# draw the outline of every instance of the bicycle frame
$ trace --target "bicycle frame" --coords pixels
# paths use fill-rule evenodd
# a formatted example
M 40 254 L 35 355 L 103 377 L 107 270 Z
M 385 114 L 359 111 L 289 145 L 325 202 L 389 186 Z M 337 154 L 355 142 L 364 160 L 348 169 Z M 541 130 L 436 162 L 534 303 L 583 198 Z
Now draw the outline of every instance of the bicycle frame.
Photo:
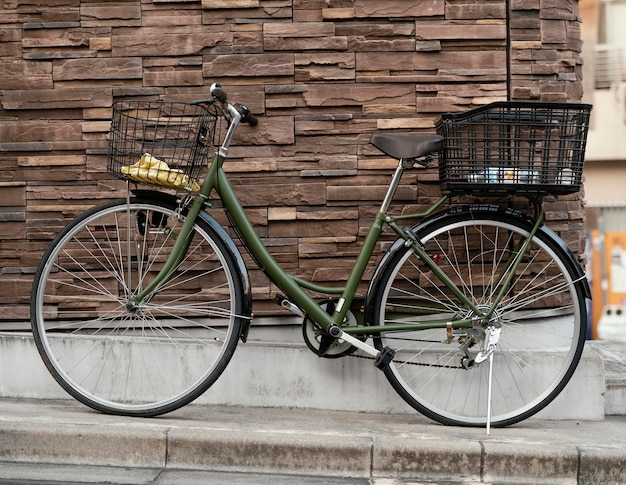
M 378 351 L 354 336 L 370 335 L 385 331 L 403 331 L 428 328 L 471 328 L 477 319 L 487 321 L 506 293 L 517 268 L 533 237 L 541 226 L 543 215 L 540 197 L 529 197 L 535 206 L 535 223 L 529 236 L 517 245 L 498 280 L 500 291 L 491 308 L 485 313 L 476 307 L 447 275 L 438 268 L 437 264 L 425 251 L 419 240 L 407 229 L 403 229 L 397 224 L 405 219 L 420 220 L 432 214 L 454 195 L 446 192 L 426 212 L 392 216 L 387 212 L 405 169 L 413 166 L 413 161 L 400 160 L 383 202 L 365 239 L 345 286 L 335 287 L 320 286 L 293 276 L 286 272 L 268 251 L 253 227 L 226 176 L 223 165 L 227 158 L 228 147 L 240 118 L 239 113 L 229 105 L 231 121 L 224 143 L 214 155 L 206 177 L 199 192 L 194 196 L 170 256 L 160 274 L 134 299 L 135 305 L 148 300 L 168 278 L 183 258 L 189 246 L 193 226 L 201 210 L 208 205 L 208 197 L 214 190 L 223 203 L 223 207 L 243 241 L 260 268 L 288 297 L 301 310 L 335 338 L 340 338 L 374 356 L 379 355 Z M 359 325 L 341 328 L 372 255 L 385 226 L 389 227 L 410 246 L 441 282 L 476 316 L 471 319 L 462 319 L 451 322 L 438 321 L 411 323 L 403 322 L 380 326 Z M 310 290 L 318 293 L 340 295 L 333 315 L 329 315 L 305 290 Z

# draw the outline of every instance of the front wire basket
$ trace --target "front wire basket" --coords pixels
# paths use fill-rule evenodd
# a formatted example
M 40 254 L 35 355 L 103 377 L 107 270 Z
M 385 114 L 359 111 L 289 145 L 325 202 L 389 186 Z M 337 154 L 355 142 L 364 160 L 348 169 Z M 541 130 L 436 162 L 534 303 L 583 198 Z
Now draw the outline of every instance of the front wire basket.
M 439 164 L 440 178 L 443 188 L 454 192 L 473 193 L 540 193 L 556 195 L 574 193 L 580 189 L 591 105 L 567 103 L 511 102 L 496 102 L 464 113 L 444 114 L 437 125 L 437 133 L 445 138 Z
M 108 171 L 116 177 L 150 185 L 173 188 L 179 191 L 198 191 L 201 184 L 200 178 L 205 174 L 208 156 L 211 156 L 220 140 L 219 125 L 223 119 L 215 106 L 192 105 L 187 103 L 158 101 L 123 101 L 114 104 L 108 151 Z

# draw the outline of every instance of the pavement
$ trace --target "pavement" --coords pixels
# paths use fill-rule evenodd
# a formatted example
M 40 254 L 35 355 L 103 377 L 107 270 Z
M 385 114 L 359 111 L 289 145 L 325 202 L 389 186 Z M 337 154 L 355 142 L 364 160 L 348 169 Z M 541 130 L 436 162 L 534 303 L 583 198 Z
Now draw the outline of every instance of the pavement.
M 142 484 L 151 483 L 225 483 L 376 484 L 381 485 L 425 483 L 517 483 L 614 484 L 626 482 L 626 416 L 608 416 L 602 421 L 547 421 L 532 418 L 511 427 L 491 429 L 489 436 L 485 429 L 442 426 L 416 414 L 381 414 L 300 409 L 191 405 L 159 418 L 131 418 L 105 415 L 93 411 L 72 400 L 31 400 L 20 398 L 2 398 L 0 402 L 0 483 L 47 483 L 65 483 L 55 479 L 55 473 L 71 467 L 81 473 L 84 483 L 95 483 L 89 478 L 97 470 L 107 470 L 108 483 Z M 253 473 L 256 481 L 237 482 L 234 478 Z M 169 475 L 180 480 L 161 481 Z M 193 481 L 193 476 L 206 478 Z

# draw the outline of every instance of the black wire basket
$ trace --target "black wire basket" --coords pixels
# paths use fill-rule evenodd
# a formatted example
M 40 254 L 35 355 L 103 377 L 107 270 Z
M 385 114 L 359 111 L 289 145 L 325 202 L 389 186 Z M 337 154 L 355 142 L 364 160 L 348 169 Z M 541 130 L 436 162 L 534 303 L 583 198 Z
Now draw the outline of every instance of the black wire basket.
M 201 184 L 200 178 L 206 170 L 208 157 L 213 155 L 216 144 L 220 143 L 218 123 L 222 119 L 214 107 L 177 102 L 155 101 L 123 101 L 114 104 L 108 151 L 108 171 L 116 177 L 150 185 L 172 188 L 181 191 L 198 191 Z
M 444 114 L 436 127 L 438 133 L 444 137 L 444 148 L 439 161 L 440 178 L 443 188 L 454 192 L 487 194 L 520 193 L 569 194 L 580 190 L 591 105 L 567 103 L 511 102 L 497 102 L 462 113 Z

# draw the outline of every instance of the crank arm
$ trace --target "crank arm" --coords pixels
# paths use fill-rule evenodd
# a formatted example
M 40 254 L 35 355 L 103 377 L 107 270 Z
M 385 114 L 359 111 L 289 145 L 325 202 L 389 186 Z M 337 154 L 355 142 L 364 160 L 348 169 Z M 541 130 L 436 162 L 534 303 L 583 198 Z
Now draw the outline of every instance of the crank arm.
M 329 333 L 332 337 L 337 339 L 341 339 L 347 342 L 351 345 L 363 351 L 367 354 L 373 357 L 378 357 L 379 353 L 380 353 L 377 349 L 370 345 L 345 332 L 338 326 L 332 325 L 329 329 Z

